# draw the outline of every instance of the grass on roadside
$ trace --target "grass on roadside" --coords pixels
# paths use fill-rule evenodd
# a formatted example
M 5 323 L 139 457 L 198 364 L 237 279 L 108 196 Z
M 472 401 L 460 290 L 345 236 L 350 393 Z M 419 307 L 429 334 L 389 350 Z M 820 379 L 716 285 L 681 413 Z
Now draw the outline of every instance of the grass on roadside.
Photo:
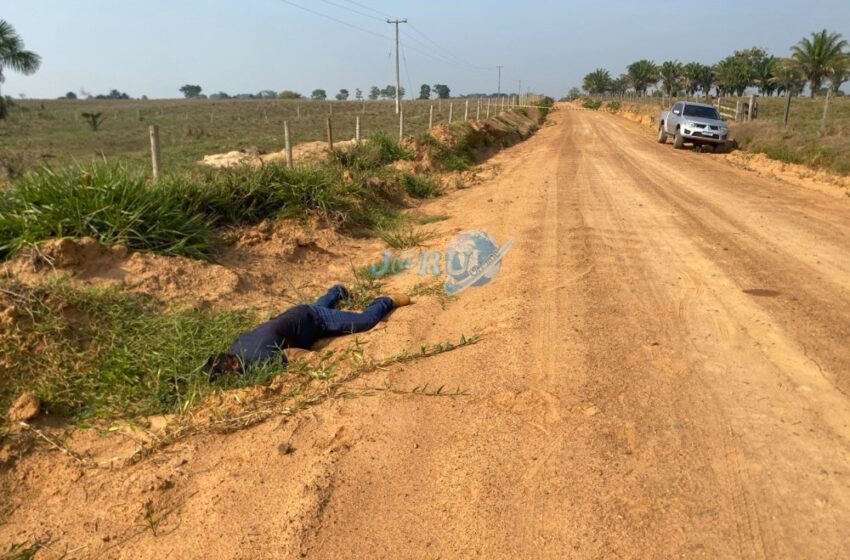
M 16 396 L 25 390 L 32 391 L 41 398 L 47 411 L 77 420 L 105 417 L 134 417 L 142 415 L 179 412 L 198 402 L 207 394 L 221 388 L 262 384 L 281 372 L 279 367 L 258 368 L 247 375 L 223 380 L 223 384 L 212 386 L 200 368 L 211 353 L 225 350 L 237 334 L 254 325 L 258 318 L 250 311 L 216 311 L 193 309 L 166 311 L 149 298 L 124 294 L 114 288 L 75 288 L 66 283 L 50 284 L 34 289 L 7 283 L 2 284 L 5 296 L 11 298 L 18 316 L 17 325 L 0 335 L 0 348 L 5 359 L 0 362 L 0 409 L 5 410 Z

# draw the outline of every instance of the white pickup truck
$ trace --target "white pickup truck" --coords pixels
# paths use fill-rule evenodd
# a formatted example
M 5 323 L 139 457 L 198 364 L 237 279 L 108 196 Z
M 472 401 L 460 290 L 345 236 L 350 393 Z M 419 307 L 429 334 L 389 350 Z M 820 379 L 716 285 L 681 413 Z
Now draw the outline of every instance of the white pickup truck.
M 658 128 L 658 143 L 666 143 L 667 136 L 674 136 L 673 147 L 681 150 L 686 142 L 691 143 L 695 146 L 710 146 L 719 152 L 725 147 L 728 136 L 728 128 L 726 124 L 712 105 L 688 102 L 676 102 L 670 110 L 661 113 Z

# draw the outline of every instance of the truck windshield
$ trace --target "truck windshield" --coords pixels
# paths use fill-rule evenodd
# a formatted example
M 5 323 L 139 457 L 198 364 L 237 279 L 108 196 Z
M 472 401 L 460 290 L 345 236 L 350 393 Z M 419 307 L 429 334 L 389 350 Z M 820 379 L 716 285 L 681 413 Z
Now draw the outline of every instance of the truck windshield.
M 683 113 L 684 116 L 690 116 L 711 119 L 719 120 L 718 114 L 715 108 L 695 105 L 685 105 Z

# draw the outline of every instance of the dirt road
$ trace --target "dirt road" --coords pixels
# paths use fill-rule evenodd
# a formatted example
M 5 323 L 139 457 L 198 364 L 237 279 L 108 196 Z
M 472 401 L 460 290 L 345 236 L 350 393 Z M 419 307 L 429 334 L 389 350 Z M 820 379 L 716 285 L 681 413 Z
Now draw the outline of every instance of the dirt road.
M 196 437 L 142 465 L 111 475 L 78 475 L 72 464 L 59 468 L 42 492 L 21 505 L 10 521 L 19 527 L 29 520 L 70 547 L 85 545 L 93 557 L 145 558 L 845 558 L 850 540 L 850 204 L 842 193 L 830 194 L 757 177 L 709 156 L 657 145 L 646 130 L 615 116 L 563 106 L 534 138 L 495 157 L 502 170 L 494 181 L 451 194 L 428 208 L 449 215 L 444 239 L 462 229 L 484 229 L 501 242 L 515 238 L 497 279 L 484 287 L 469 288 L 443 309 L 433 300 L 402 309 L 367 340 L 376 354 L 480 332 L 480 344 L 357 380 L 351 390 L 389 386 L 396 391 L 322 404 L 288 422 L 274 421 L 230 435 Z M 139 508 L 133 490 L 148 483 L 163 514 L 157 535 L 143 528 L 131 536 L 114 524 Z M 428 397 L 404 392 L 426 383 L 469 391 L 465 397 Z M 55 511 L 63 502 L 81 513 L 63 516 Z M 290 454 L 277 451 L 283 441 L 293 446 Z

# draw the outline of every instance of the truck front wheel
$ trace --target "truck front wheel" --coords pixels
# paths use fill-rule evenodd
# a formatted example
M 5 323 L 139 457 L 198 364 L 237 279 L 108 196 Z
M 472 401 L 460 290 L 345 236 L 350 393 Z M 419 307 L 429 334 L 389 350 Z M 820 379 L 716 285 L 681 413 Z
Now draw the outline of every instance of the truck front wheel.
M 674 137 L 673 147 L 676 149 L 682 149 L 684 146 L 684 138 L 682 135 L 680 130 L 677 130 Z
M 661 144 L 665 144 L 667 139 L 667 134 L 664 130 L 664 126 L 661 122 L 658 129 L 658 133 L 657 142 Z

